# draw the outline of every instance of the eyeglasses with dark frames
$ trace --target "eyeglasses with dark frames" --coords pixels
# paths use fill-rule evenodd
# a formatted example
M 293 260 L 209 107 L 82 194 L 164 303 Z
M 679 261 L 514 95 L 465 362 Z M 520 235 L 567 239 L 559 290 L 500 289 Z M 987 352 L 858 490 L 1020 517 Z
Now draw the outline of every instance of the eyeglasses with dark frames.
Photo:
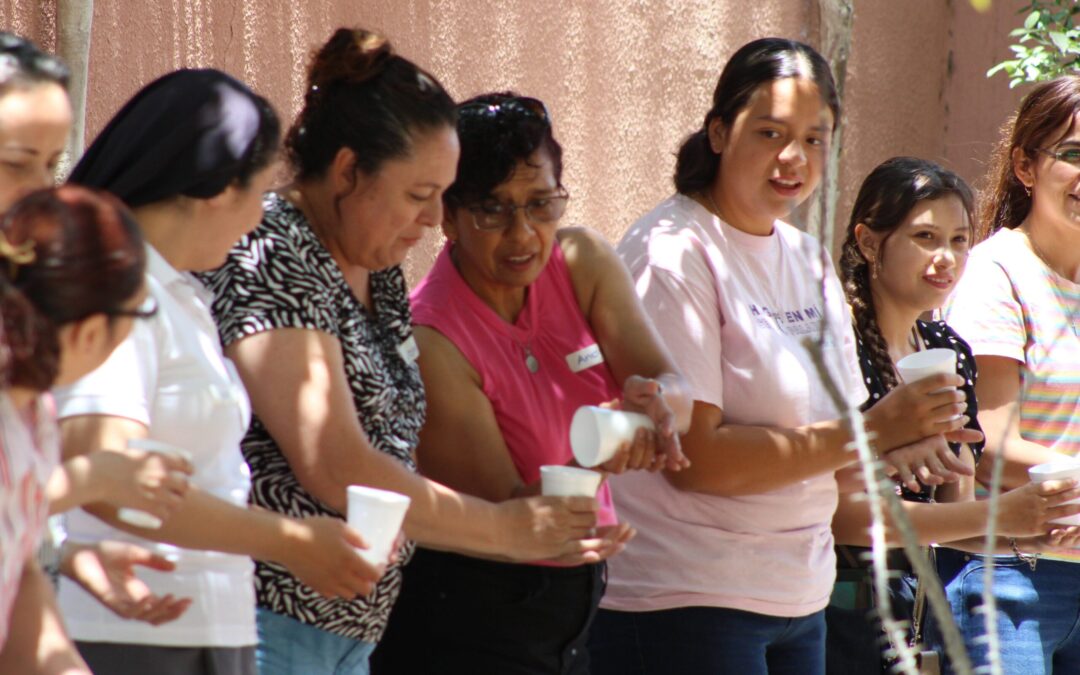
M 504 113 L 516 114 L 520 116 L 534 118 L 550 124 L 550 116 L 544 103 L 537 99 L 529 97 L 513 97 L 499 102 L 472 102 L 461 105 L 457 110 L 460 117 L 467 118 L 472 116 L 493 119 Z
M 1080 147 L 1076 146 L 1070 146 L 1065 148 L 1037 148 L 1036 150 L 1054 159 L 1068 164 L 1075 167 L 1080 167 Z
M 159 307 L 156 301 L 153 297 L 149 296 L 137 307 L 132 309 L 120 308 L 112 308 L 103 311 L 105 315 L 115 317 L 128 317 L 136 319 L 148 319 L 153 317 L 158 313 Z
M 527 222 L 539 224 L 548 224 L 558 221 L 565 211 L 569 196 L 565 189 L 560 187 L 556 192 L 550 195 L 531 199 L 522 205 L 501 202 L 494 199 L 485 200 L 467 207 L 472 216 L 474 228 L 486 232 L 504 231 L 513 225 L 516 211 L 523 210 Z

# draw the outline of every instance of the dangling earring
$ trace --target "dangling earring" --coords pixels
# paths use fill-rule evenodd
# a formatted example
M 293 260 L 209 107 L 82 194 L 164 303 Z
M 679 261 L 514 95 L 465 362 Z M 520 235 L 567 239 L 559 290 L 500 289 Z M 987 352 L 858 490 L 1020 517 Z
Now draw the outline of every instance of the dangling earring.
M 871 271 L 871 278 L 875 280 L 878 278 L 879 270 L 879 261 L 877 257 L 870 259 L 869 264 Z
M 1032 195 L 1032 191 L 1030 186 L 1023 184 L 1024 189 L 1027 196 L 1030 199 Z

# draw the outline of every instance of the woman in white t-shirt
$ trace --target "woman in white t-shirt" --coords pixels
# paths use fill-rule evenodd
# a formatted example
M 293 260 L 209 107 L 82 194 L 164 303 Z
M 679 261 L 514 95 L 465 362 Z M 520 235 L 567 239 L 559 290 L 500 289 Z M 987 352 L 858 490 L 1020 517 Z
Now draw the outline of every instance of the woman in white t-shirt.
M 838 499 L 834 471 L 853 462 L 848 421 L 836 419 L 865 399 L 844 297 L 830 260 L 815 240 L 782 221 L 811 194 L 820 181 L 839 104 L 827 63 L 810 46 L 772 37 L 744 45 L 725 66 L 702 128 L 683 142 L 674 181 L 678 193 L 641 218 L 626 234 L 618 249 L 635 277 L 639 295 L 691 386 L 695 401 L 691 429 L 682 439 L 692 467 L 679 473 L 619 476 L 611 481 L 616 506 L 639 535 L 609 566 L 609 584 L 589 642 L 594 674 L 659 672 L 820 673 L 824 670 L 824 610 L 833 586 L 835 567 L 830 522 Z M 928 392 L 963 383 L 958 375 L 944 375 L 894 390 L 867 414 L 867 427 L 877 435 L 877 453 L 906 479 L 940 482 L 969 471 L 947 449 L 919 440 L 963 427 L 963 394 Z M 844 402 L 837 408 L 803 341 L 816 339 L 824 328 L 823 361 Z
M 81 453 L 97 447 L 124 447 L 129 439 L 144 437 L 183 448 L 193 456 L 192 487 L 178 510 L 157 529 L 133 525 L 113 508 L 100 504 L 89 509 L 99 520 L 81 512 L 69 518 L 72 537 L 134 541 L 177 557 L 177 569 L 171 574 L 143 573 L 154 591 L 192 599 L 191 607 L 177 620 L 161 627 L 123 621 L 104 610 L 79 587 L 62 582 L 59 602 L 81 653 L 94 670 L 120 675 L 126 673 L 254 675 L 255 615 L 252 557 L 283 563 L 307 584 L 304 592 L 346 597 L 368 593 L 381 573 L 356 554 L 363 541 L 339 519 L 327 517 L 297 519 L 247 507 L 249 473 L 239 448 L 251 415 L 247 396 L 231 363 L 224 357 L 209 308 L 209 293 L 189 272 L 220 266 L 232 244 L 257 224 L 262 214 L 261 199 L 278 145 L 279 123 L 268 103 L 232 77 L 215 70 L 181 70 L 165 76 L 146 86 L 110 121 L 72 173 L 71 181 L 109 190 L 130 206 L 147 240 L 147 287 L 159 310 L 152 320 L 141 323 L 101 368 L 71 386 L 56 391 L 66 453 Z

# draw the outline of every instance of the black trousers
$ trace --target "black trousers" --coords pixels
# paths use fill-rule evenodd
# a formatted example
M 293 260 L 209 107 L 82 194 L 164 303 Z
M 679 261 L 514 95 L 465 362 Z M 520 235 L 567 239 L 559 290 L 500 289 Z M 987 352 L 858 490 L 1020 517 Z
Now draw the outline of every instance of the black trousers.
M 371 659 L 372 675 L 421 675 L 426 673 L 484 675 L 531 675 L 535 674 L 588 675 L 587 633 L 604 591 L 605 563 L 566 568 L 493 562 L 452 554 L 419 549 L 404 572 L 403 588 L 390 616 L 388 628 Z

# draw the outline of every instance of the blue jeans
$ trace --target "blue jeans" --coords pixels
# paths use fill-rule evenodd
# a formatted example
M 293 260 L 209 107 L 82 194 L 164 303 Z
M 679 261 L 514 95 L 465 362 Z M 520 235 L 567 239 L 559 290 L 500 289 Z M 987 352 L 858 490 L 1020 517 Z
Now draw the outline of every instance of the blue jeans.
M 376 646 L 372 643 L 346 638 L 320 629 L 260 607 L 257 611 L 258 644 L 256 656 L 260 675 L 369 675 L 369 656 Z
M 823 675 L 825 668 L 825 623 L 823 611 L 799 618 L 774 617 L 726 608 L 689 607 L 653 612 L 626 612 L 599 610 L 590 632 L 589 647 L 593 675 L 653 675 L 676 672 L 682 675 L 713 674 L 754 675 Z
M 1080 563 L 1041 559 L 1033 572 L 1026 562 L 1011 557 L 1000 556 L 995 559 L 993 583 L 998 612 L 997 630 L 1000 640 L 1003 671 L 1010 674 L 1040 675 L 1080 673 Z M 986 665 L 988 650 L 981 638 L 985 633 L 984 615 L 975 611 L 982 603 L 984 560 L 982 556 L 953 552 L 951 569 L 941 569 L 948 597 L 974 667 Z M 939 652 L 945 653 L 939 635 L 927 635 Z M 939 551 L 939 567 L 948 562 L 941 560 Z

